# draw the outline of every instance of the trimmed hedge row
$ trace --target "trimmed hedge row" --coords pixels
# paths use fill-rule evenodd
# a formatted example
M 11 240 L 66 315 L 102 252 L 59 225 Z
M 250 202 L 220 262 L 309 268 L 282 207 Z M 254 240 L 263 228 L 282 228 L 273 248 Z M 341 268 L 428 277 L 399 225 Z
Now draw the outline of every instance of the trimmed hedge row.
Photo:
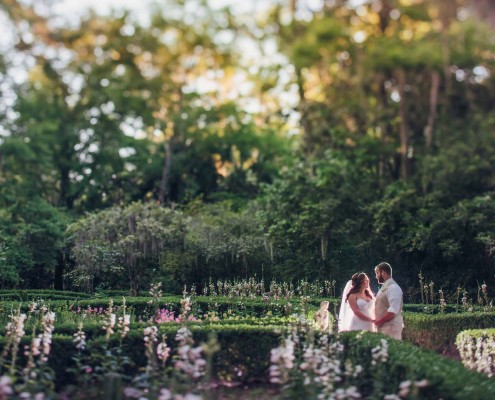
M 110 297 L 114 299 L 114 304 L 118 305 L 122 304 L 122 297 L 126 298 L 127 304 L 134 307 L 137 312 L 143 312 L 151 298 L 146 296 L 136 297 L 131 297 L 128 292 L 120 290 L 109 290 L 98 292 L 92 295 L 80 292 L 64 291 L 40 289 L 41 290 L 0 290 L 0 301 L 5 302 L 4 307 L 9 307 L 11 302 L 15 303 L 42 299 L 50 302 L 53 306 L 64 305 L 69 305 L 73 307 L 107 307 Z M 264 309 L 270 309 L 283 306 L 287 307 L 289 303 L 293 306 L 300 304 L 299 296 L 289 300 L 284 299 L 265 301 L 259 296 L 255 298 L 243 297 L 230 298 L 225 296 L 194 296 L 194 301 L 200 309 L 206 309 L 217 303 L 222 313 L 230 306 L 234 305 L 242 307 L 249 307 L 259 314 Z M 404 311 L 430 314 L 459 313 L 465 312 L 461 305 L 448 304 L 442 313 L 440 306 L 436 304 L 404 304 Z M 329 301 L 329 312 L 337 316 L 341 298 L 310 298 L 308 304 L 313 307 L 318 307 L 323 300 Z M 160 306 L 172 306 L 177 310 L 180 306 L 180 300 L 183 296 L 175 295 L 165 295 L 160 302 Z M 483 307 L 473 306 L 474 311 L 484 311 Z M 24 305 L 23 309 L 27 309 L 28 305 Z
M 431 351 L 419 348 L 409 343 L 388 338 L 380 334 L 350 332 L 340 336 L 346 345 L 345 350 L 353 361 L 363 367 L 363 384 L 368 392 L 373 393 L 377 385 L 384 390 L 388 391 L 399 387 L 400 383 L 407 380 L 413 382 L 425 379 L 429 382 L 427 387 L 422 389 L 418 397 L 413 398 L 426 399 L 444 399 L 461 400 L 490 399 L 495 398 L 495 380 L 490 379 L 476 372 L 465 369 L 459 362 L 445 358 Z M 372 349 L 379 346 L 382 338 L 388 339 L 388 360 L 385 364 L 372 365 Z M 380 373 L 380 379 L 376 380 L 376 370 L 372 375 L 371 371 L 378 368 L 384 368 Z M 366 393 L 361 388 L 361 394 Z
M 276 327 L 280 329 L 285 329 L 291 321 L 286 317 L 253 318 L 231 319 L 226 319 L 219 321 L 212 321 L 208 320 L 200 321 L 187 321 L 185 325 L 190 329 L 204 329 L 208 330 L 215 329 L 219 326 L 243 326 L 262 327 L 267 326 Z M 98 337 L 105 336 L 105 331 L 101 323 L 94 322 L 84 323 L 83 329 L 88 339 L 94 339 Z M 62 323 L 55 325 L 54 333 L 63 336 L 73 336 L 78 330 L 78 323 Z M 159 324 L 154 324 L 164 330 L 171 330 L 178 329 L 185 324 L 178 322 L 166 322 Z M 129 325 L 131 331 L 142 331 L 145 327 L 149 326 L 149 322 L 136 322 Z M 25 332 L 31 332 L 32 327 L 28 322 L 25 326 Z M 5 327 L 0 327 L 0 337 L 5 335 L 6 330 Z M 38 326 L 37 332 L 38 334 L 40 329 Z
M 483 329 L 495 327 L 495 312 L 480 313 L 438 314 L 434 315 L 404 312 L 404 323 L 405 327 L 403 335 L 404 340 L 439 353 L 456 351 L 455 344 L 457 335 L 463 330 L 474 329 Z M 267 309 L 262 309 L 260 304 L 255 304 L 255 308 L 263 317 L 248 316 L 244 309 L 241 316 L 234 318 L 223 319 L 219 321 L 206 320 L 198 321 L 188 321 L 187 326 L 207 327 L 213 325 L 225 325 L 229 326 L 246 324 L 254 326 L 263 326 L 268 325 L 285 326 L 289 324 L 291 317 L 277 315 L 274 312 L 272 316 L 266 316 Z M 77 323 L 56 323 L 55 333 L 71 335 L 77 331 Z M 84 329 L 90 337 L 103 335 L 102 325 L 95 322 L 85 323 Z M 136 322 L 131 325 L 131 329 L 140 329 L 148 323 L 144 322 Z M 179 326 L 181 323 L 167 322 L 157 325 L 162 326 Z M 0 329 L 0 334 L 6 333 L 3 325 Z M 129 306 L 128 312 L 133 309 Z M 179 307 L 175 303 L 173 307 Z
M 264 301 L 260 298 L 252 299 L 235 299 L 224 297 L 198 297 L 192 298 L 193 308 L 193 314 L 198 312 L 204 314 L 210 310 L 214 310 L 220 313 L 226 313 L 230 310 L 241 311 L 243 315 L 262 316 L 269 312 L 275 315 L 288 315 L 292 314 L 297 310 L 293 309 L 300 304 L 299 300 L 290 300 Z M 95 298 L 91 299 L 61 300 L 51 300 L 44 302 L 53 310 L 73 310 L 90 308 L 107 308 L 109 303 L 110 298 Z M 149 313 L 153 308 L 149 303 L 151 297 L 125 297 L 126 307 L 137 315 L 141 315 Z M 158 307 L 165 308 L 178 314 L 180 310 L 180 304 L 181 296 L 161 297 Z M 17 302 L 2 302 L 1 306 L 5 310 L 21 308 L 21 312 L 27 312 L 29 308 L 29 303 L 25 302 L 21 303 Z M 320 299 L 312 299 L 307 304 L 314 309 L 320 305 Z M 123 297 L 112 298 L 114 306 L 119 306 L 123 304 Z M 337 304 L 336 300 L 333 304 Z
M 188 329 L 192 332 L 196 345 L 207 342 L 211 333 L 216 336 L 220 349 L 213 357 L 213 374 L 226 380 L 234 380 L 246 383 L 266 380 L 271 348 L 278 347 L 281 332 L 286 328 L 281 326 L 257 326 L 244 324 L 234 325 L 213 324 L 206 327 L 198 325 L 187 325 Z M 77 353 L 72 336 L 55 334 L 52 339 L 52 350 L 47 364 L 56 372 L 56 386 L 61 388 L 76 381 L 73 369 L 75 365 L 74 357 Z M 144 326 L 137 329 L 132 329 L 122 341 L 122 353 L 132 361 L 131 365 L 127 368 L 126 373 L 132 375 L 136 373 L 147 364 L 144 351 L 143 332 Z M 174 352 L 176 347 L 175 335 L 181 326 L 177 324 L 164 324 L 158 325 L 159 331 L 158 336 L 167 335 L 167 344 Z M 104 354 L 106 350 L 105 338 L 101 335 L 87 341 L 88 351 Z M 21 349 L 30 343 L 30 337 L 23 337 L 19 352 L 20 363 L 26 362 Z M 109 348 L 119 346 L 119 339 L 111 338 L 109 344 Z M 3 347 L 4 338 L 0 336 L 0 353 Z M 86 364 L 93 367 L 91 359 L 88 359 Z
M 379 334 L 352 332 L 339 335 L 330 336 L 331 340 L 338 339 L 344 344 L 344 357 L 363 367 L 358 389 L 365 399 L 377 392 L 394 393 L 405 380 L 414 381 L 428 380 L 427 388 L 421 389 L 421 399 L 482 399 L 495 398 L 495 381 L 473 371 L 466 370 L 460 363 L 446 359 L 430 351 L 421 349 L 411 344 L 391 339 Z M 246 383 L 267 380 L 270 360 L 270 351 L 279 345 L 281 329 L 275 326 L 250 326 L 245 324 L 236 326 L 212 325 L 207 329 L 203 326 L 190 326 L 197 344 L 207 341 L 211 333 L 215 333 L 221 348 L 213 357 L 213 372 L 217 376 Z M 56 372 L 58 388 L 75 382 L 76 377 L 70 369 L 75 366 L 72 358 L 76 353 L 71 336 L 55 335 L 52 344 L 52 354 L 48 362 Z M 133 374 L 147 363 L 144 354 L 143 333 L 141 329 L 131 331 L 123 343 L 123 353 L 132 360 L 132 366 L 125 372 Z M 388 358 L 386 362 L 373 365 L 372 353 L 374 348 L 380 345 L 384 337 L 388 342 Z M 174 349 L 176 345 L 174 338 L 179 326 L 161 325 L 159 335 L 166 334 L 168 338 L 168 344 Z M 104 351 L 105 342 L 103 337 L 88 341 L 88 347 L 100 353 Z M 118 339 L 111 341 L 110 345 L 118 345 Z M 28 344 L 28 338 L 24 338 L 24 343 Z M 87 365 L 91 366 L 91 359 Z M 381 378 L 377 380 L 378 373 Z
M 438 314 L 434 315 L 404 312 L 404 329 L 403 336 L 404 340 L 411 342 L 422 347 L 442 353 L 456 351 L 455 344 L 457 335 L 463 330 L 474 329 L 479 329 L 495 327 L 495 312 L 473 312 L 453 314 Z
M 86 293 L 78 292 L 66 291 L 43 289 L 31 289 L 27 290 L 0 290 L 0 301 L 28 301 L 37 300 L 41 298 L 45 300 L 63 300 L 88 299 L 92 297 L 92 296 Z
M 232 298 L 221 296 L 195 296 L 192 301 L 197 307 L 204 311 L 214 307 L 221 312 L 225 312 L 233 306 L 251 311 L 256 315 L 269 311 L 282 311 L 286 313 L 291 312 L 291 308 L 300 305 L 300 298 L 294 298 L 290 300 L 283 299 L 266 301 L 259 297 L 255 298 Z M 77 297 L 77 293 L 50 291 L 41 291 L 33 292 L 28 292 L 33 295 L 33 299 L 43 298 L 42 294 L 46 293 L 45 301 L 50 303 L 53 307 L 62 306 L 68 306 L 72 309 L 79 307 L 83 308 L 92 307 L 108 307 L 109 299 L 113 299 L 114 305 L 121 305 L 124 296 L 128 306 L 133 307 L 136 312 L 140 313 L 146 310 L 151 297 L 133 297 L 122 295 L 111 297 L 97 297 L 89 298 L 87 294 Z M 436 305 L 404 304 L 404 311 L 431 314 L 440 314 L 440 307 Z M 310 298 L 307 305 L 318 308 L 322 300 L 330 301 L 329 310 L 331 314 L 337 315 L 341 299 Z M 159 307 L 169 307 L 173 311 L 179 311 L 181 296 L 171 295 L 162 297 L 159 303 Z M 18 298 L 3 298 L 0 291 L 0 297 L 4 302 L 4 308 L 12 307 L 18 308 Z M 464 314 L 461 309 L 454 305 L 449 305 L 444 312 L 448 314 L 453 313 Z M 21 303 L 21 310 L 27 310 L 30 305 Z
M 483 330 L 479 329 L 477 330 L 468 330 L 460 332 L 457 336 L 456 343 L 462 362 L 466 367 L 486 374 L 491 377 L 495 376 L 495 329 L 487 329 Z

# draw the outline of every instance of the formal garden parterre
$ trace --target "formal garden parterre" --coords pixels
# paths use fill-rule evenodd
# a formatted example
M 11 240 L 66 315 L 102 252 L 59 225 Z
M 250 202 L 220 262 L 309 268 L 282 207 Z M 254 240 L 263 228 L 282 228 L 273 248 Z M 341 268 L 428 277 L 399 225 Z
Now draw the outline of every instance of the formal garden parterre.
M 406 305 L 404 341 L 400 342 L 378 334 L 352 332 L 343 334 L 333 333 L 335 318 L 327 332 L 319 331 L 312 318 L 322 299 L 303 295 L 280 296 L 272 293 L 199 296 L 187 291 L 181 296 L 163 296 L 159 285 L 153 285 L 148 297 L 91 297 L 67 292 L 29 292 L 21 294 L 32 298 L 26 301 L 13 300 L 19 291 L 3 291 L 0 312 L 2 323 L 0 328 L 2 387 L 4 398 L 93 398 L 150 399 L 214 397 L 240 384 L 256 389 L 264 384 L 269 397 L 281 398 L 376 399 L 436 399 L 441 398 L 464 399 L 488 398 L 495 395 L 495 383 L 484 375 L 466 368 L 458 361 L 437 354 L 451 352 L 456 341 L 466 367 L 485 365 L 477 371 L 491 374 L 488 366 L 493 355 L 493 332 L 473 336 L 472 329 L 495 327 L 495 313 L 483 305 L 464 308 L 454 304 L 447 307 L 431 304 Z M 330 298 L 331 310 L 336 310 L 339 300 Z

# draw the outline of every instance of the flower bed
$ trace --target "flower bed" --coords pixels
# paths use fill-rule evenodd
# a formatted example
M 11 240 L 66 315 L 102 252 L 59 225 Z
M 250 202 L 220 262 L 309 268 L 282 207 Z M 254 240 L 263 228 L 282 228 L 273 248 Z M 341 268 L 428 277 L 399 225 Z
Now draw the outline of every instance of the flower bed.
M 25 315 L 21 314 L 13 315 L 0 342 L 1 362 L 1 373 L 17 379 L 16 386 L 35 394 L 38 389 L 55 394 L 50 382 L 55 381 L 57 392 L 68 391 L 74 396 L 104 397 L 113 392 L 123 393 L 124 388 L 142 395 L 144 390 L 150 390 L 150 398 L 157 398 L 162 391 L 172 388 L 175 393 L 182 393 L 187 383 L 196 382 L 194 387 L 197 393 L 207 387 L 203 379 L 245 383 L 266 382 L 271 375 L 273 383 L 288 384 L 282 377 L 291 375 L 289 390 L 284 386 L 279 390 L 293 398 L 316 398 L 323 393 L 354 398 L 358 395 L 367 398 L 382 398 L 389 396 L 413 395 L 417 398 L 479 398 L 480 393 L 495 397 L 495 382 L 465 368 L 461 365 L 409 344 L 369 333 L 323 334 L 314 330 L 305 318 L 270 317 L 237 319 L 190 321 L 185 314 L 190 308 L 187 299 L 183 299 L 180 322 L 170 318 L 161 325 L 154 320 L 131 323 L 127 307 L 116 308 L 111 301 L 108 310 L 84 327 L 73 323 L 55 324 L 55 314 L 44 306 Z M 298 330 L 306 335 L 298 339 L 292 339 L 292 347 L 286 337 L 281 347 L 279 337 Z M 429 321 L 443 321 L 437 316 L 429 315 Z M 284 372 L 280 365 L 288 362 L 290 369 Z
M 477 330 L 468 330 L 460 332 L 457 336 L 456 343 L 462 362 L 466 367 L 486 374 L 490 377 L 495 376 L 495 329 L 479 329 Z
M 484 398 L 495 398 L 495 382 L 476 373 L 464 369 L 459 363 L 445 359 L 429 351 L 423 350 L 410 344 L 389 339 L 381 335 L 353 332 L 340 335 L 328 335 L 327 340 L 331 343 L 337 343 L 339 365 L 342 375 L 359 372 L 352 380 L 347 376 L 346 380 L 348 389 L 352 386 L 366 398 L 395 394 L 409 384 L 409 390 L 415 390 L 421 395 L 417 398 L 437 399 L 441 397 L 451 399 Z M 270 351 L 279 345 L 281 328 L 274 326 L 253 326 L 247 325 L 227 326 L 219 324 L 206 327 L 198 325 L 188 327 L 197 343 L 207 343 L 211 334 L 215 333 L 219 348 L 212 360 L 212 371 L 215 377 L 227 381 L 237 381 L 247 383 L 267 380 L 270 363 Z M 122 354 L 130 361 L 124 372 L 129 375 L 135 374 L 147 364 L 143 336 L 144 328 L 132 330 L 121 343 L 118 337 L 114 337 L 106 344 L 105 338 L 101 336 L 87 342 L 87 354 L 97 353 L 102 354 L 106 348 L 121 348 Z M 62 335 L 54 335 L 52 344 L 53 348 L 49 360 L 49 366 L 55 371 L 58 387 L 64 387 L 82 378 L 75 375 L 76 367 L 73 361 L 78 352 L 73 342 L 73 337 Z M 161 325 L 156 333 L 157 337 L 164 335 L 172 339 L 181 327 L 174 325 Z M 98 359 L 87 359 L 86 370 L 89 375 L 98 369 Z M 172 352 L 176 351 L 177 343 L 172 340 L 167 340 Z M 336 380 L 334 389 L 346 388 L 343 382 L 341 387 Z M 25 338 L 21 344 L 29 344 L 29 339 Z M 387 340 L 386 349 L 381 340 Z M 301 370 L 294 370 L 293 373 L 300 374 Z
M 495 381 L 475 372 L 467 370 L 459 363 L 401 341 L 394 340 L 379 334 L 352 332 L 328 337 L 311 338 L 311 334 L 302 337 L 294 334 L 287 336 L 281 346 L 272 351 L 270 374 L 272 382 L 280 384 L 284 398 L 295 398 L 314 399 L 318 398 L 367 399 L 387 399 L 391 400 L 408 399 L 481 399 L 495 398 Z

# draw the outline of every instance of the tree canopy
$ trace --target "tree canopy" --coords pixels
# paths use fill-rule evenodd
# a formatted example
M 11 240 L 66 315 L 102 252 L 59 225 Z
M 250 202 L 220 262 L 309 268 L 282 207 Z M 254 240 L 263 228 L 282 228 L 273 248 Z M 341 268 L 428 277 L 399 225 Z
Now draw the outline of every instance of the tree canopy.
M 99 287 L 129 288 L 134 294 L 160 278 L 170 291 L 180 291 L 182 284 L 202 284 L 212 278 L 262 277 L 268 279 L 337 279 L 340 284 L 357 270 L 369 271 L 381 260 L 391 261 L 397 278 L 413 287 L 420 272 L 447 288 L 493 281 L 495 246 L 495 121 L 492 111 L 495 89 L 495 34 L 490 5 L 472 0 L 268 1 L 245 12 L 235 6 L 219 8 L 204 0 L 171 0 L 148 9 L 145 23 L 125 9 L 104 15 L 93 12 L 72 20 L 32 1 L 7 0 L 0 5 L 0 11 L 14 40 L 1 46 L 0 59 L 0 287 L 75 287 L 91 291 Z

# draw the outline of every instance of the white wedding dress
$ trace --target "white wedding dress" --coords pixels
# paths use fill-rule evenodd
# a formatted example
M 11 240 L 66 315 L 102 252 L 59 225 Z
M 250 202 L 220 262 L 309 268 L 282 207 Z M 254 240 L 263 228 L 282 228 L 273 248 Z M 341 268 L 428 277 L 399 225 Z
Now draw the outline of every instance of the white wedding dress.
M 349 326 L 347 330 L 351 331 L 358 330 L 364 330 L 369 331 L 376 332 L 376 326 L 372 322 L 364 320 L 355 315 L 351 310 L 352 314 Z M 375 319 L 375 301 L 373 300 L 367 301 L 361 298 L 357 300 L 357 305 L 360 311 L 371 319 Z
M 339 332 L 347 331 L 364 330 L 374 332 L 376 332 L 376 327 L 373 323 L 362 319 L 355 315 L 346 299 L 351 286 L 351 281 L 349 281 L 344 290 L 342 300 L 339 316 Z M 374 320 L 375 318 L 375 300 L 366 301 L 366 300 L 359 298 L 356 303 L 359 309 L 363 314 Z

